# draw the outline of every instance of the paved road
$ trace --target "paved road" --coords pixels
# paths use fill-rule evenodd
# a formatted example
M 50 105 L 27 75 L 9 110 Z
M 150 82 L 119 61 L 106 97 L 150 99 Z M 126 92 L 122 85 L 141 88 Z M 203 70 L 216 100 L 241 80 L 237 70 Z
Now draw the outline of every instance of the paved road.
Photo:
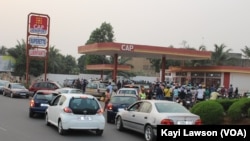
M 117 131 L 114 124 L 106 124 L 104 132 L 101 137 L 95 135 L 90 132 L 86 131 L 78 131 L 70 132 L 70 134 L 66 136 L 62 136 L 57 133 L 56 127 L 46 126 L 43 117 L 31 118 L 28 117 L 28 113 L 29 99 L 15 98 L 11 98 L 0 95 L 0 140 L 3 141 L 58 141 L 56 140 L 63 141 L 81 141 L 85 140 L 92 141 L 144 141 L 143 135 L 133 132 L 129 131 L 125 131 L 121 132 Z

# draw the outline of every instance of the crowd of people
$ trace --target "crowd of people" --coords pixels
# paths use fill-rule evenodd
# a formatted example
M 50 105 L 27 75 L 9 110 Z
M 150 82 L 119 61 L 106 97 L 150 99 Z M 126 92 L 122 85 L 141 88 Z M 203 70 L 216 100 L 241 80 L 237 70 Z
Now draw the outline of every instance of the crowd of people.
M 184 106 L 188 104 L 192 106 L 195 103 L 206 100 L 215 100 L 219 98 L 237 98 L 240 96 L 238 92 L 238 87 L 233 87 L 232 83 L 228 89 L 227 89 L 223 86 L 217 88 L 214 86 L 209 87 L 205 87 L 205 86 L 200 84 L 196 86 L 188 85 L 182 85 L 166 83 L 152 83 L 150 88 L 145 90 L 144 90 L 143 86 L 139 94 L 140 99 L 149 99 L 166 100 L 178 102 L 183 104 Z

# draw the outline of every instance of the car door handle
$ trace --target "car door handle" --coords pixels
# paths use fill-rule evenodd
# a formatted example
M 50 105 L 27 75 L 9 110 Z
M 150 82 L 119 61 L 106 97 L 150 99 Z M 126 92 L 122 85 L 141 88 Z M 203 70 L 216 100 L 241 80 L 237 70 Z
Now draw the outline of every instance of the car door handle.
M 147 117 L 144 117 L 144 119 L 147 119 Z
M 135 115 L 132 115 L 132 117 L 135 117 Z

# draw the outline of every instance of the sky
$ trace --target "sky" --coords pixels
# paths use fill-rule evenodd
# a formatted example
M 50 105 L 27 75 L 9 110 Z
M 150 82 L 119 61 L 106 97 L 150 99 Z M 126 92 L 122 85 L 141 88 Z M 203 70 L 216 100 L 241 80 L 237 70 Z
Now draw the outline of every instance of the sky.
M 156 0 L 70 0 L 0 0 L 0 47 L 4 46 L 8 48 L 15 47 L 18 43 L 27 38 L 27 24 L 28 14 L 32 13 L 47 14 L 50 18 L 50 23 L 49 46 L 54 46 L 62 55 L 71 55 L 77 59 L 82 54 L 78 54 L 78 47 L 86 44 L 91 34 L 96 28 L 100 28 L 101 24 L 105 22 L 110 24 L 113 27 L 115 42 L 131 44 L 159 46 L 164 47 L 172 46 L 176 48 L 184 47 L 184 41 L 186 46 L 198 49 L 200 45 L 205 45 L 208 51 L 213 51 L 215 44 L 219 45 L 223 44 L 234 53 L 242 53 L 241 50 L 246 46 L 250 47 L 250 0 Z

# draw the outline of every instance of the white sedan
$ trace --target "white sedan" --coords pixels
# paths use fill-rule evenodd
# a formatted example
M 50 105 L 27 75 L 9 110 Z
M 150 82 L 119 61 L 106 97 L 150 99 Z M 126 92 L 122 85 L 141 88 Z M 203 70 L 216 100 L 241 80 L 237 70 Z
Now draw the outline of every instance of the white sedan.
M 201 120 L 199 116 L 194 114 L 189 111 L 183 106 L 175 102 L 162 100 L 140 100 L 142 101 L 138 101 L 130 106 L 126 109 L 122 111 L 118 112 L 115 118 L 115 122 L 117 130 L 123 130 L 124 128 L 138 132 L 144 134 L 146 141 L 152 141 L 156 140 L 157 134 L 157 125 L 200 125 L 202 124 Z
M 61 94 L 54 98 L 51 102 L 47 109 L 45 114 L 46 116 L 45 121 L 46 119 L 46 125 L 53 125 L 57 127 L 58 129 L 58 133 L 62 135 L 63 135 L 69 130 L 90 130 L 95 131 L 96 134 L 100 136 L 102 135 L 104 130 L 105 124 L 105 120 L 102 107 L 98 100 L 94 97 L 90 95 L 84 94 Z

